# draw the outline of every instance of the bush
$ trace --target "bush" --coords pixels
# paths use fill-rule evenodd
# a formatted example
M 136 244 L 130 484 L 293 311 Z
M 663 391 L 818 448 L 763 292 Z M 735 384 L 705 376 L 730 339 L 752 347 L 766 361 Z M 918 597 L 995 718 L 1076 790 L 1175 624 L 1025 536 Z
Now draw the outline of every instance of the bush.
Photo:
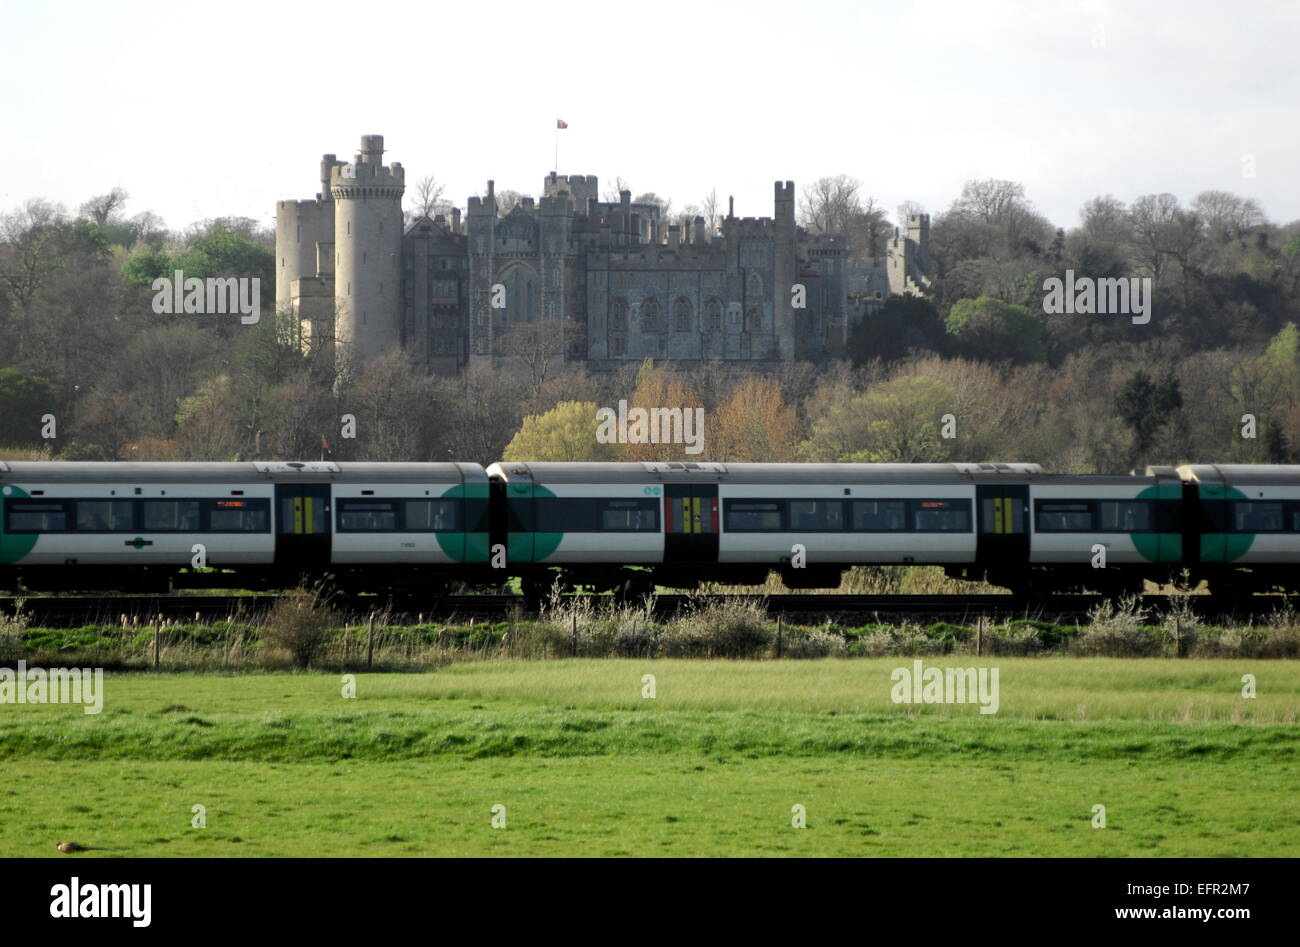
M 768 622 L 765 605 L 761 602 L 729 600 L 711 602 L 669 625 L 660 639 L 664 655 L 670 657 L 712 657 L 747 658 L 759 656 L 774 642 L 774 629 Z
M 262 629 L 262 639 L 272 646 L 287 651 L 298 667 L 306 669 L 327 643 L 331 635 L 331 628 L 339 623 L 320 591 L 300 587 L 281 597 L 265 618 Z
M 837 633 L 828 629 L 814 629 L 796 628 L 783 635 L 782 656 L 795 659 L 843 656 L 847 653 L 845 638 Z

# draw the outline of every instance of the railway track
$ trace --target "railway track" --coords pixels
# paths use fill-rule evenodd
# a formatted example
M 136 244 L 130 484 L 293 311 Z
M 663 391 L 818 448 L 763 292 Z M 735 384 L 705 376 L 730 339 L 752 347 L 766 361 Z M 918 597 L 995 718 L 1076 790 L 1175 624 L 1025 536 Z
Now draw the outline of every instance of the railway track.
M 1064 595 L 1033 599 L 1009 595 L 934 596 L 915 595 L 836 595 L 785 594 L 765 597 L 742 595 L 659 595 L 652 605 L 657 618 L 667 618 L 703 603 L 730 600 L 764 601 L 770 617 L 783 616 L 795 621 L 897 621 L 906 620 L 968 622 L 981 617 L 1001 621 L 1023 618 L 1059 621 L 1081 621 L 1105 599 L 1095 595 Z M 158 620 L 211 622 L 233 618 L 251 619 L 266 613 L 280 598 L 275 595 L 62 596 L 0 597 L 0 613 L 11 615 L 19 608 L 31 624 L 63 627 Z M 337 607 L 353 621 L 388 608 L 391 622 L 404 623 L 421 620 L 504 619 L 525 606 L 523 598 L 513 595 L 462 595 L 403 599 L 390 603 L 377 597 L 355 597 Z M 1205 595 L 1187 596 L 1193 611 L 1202 618 L 1259 619 L 1283 609 L 1287 599 L 1275 595 L 1228 601 Z M 1166 612 L 1170 606 L 1169 596 L 1146 596 L 1142 603 L 1154 612 Z

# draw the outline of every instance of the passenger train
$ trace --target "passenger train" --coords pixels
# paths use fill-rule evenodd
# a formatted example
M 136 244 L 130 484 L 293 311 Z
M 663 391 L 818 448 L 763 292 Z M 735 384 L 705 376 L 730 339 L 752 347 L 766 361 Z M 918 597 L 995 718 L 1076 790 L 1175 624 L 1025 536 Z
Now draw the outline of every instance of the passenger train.
M 166 591 L 179 588 L 282 588 L 305 580 L 326 582 L 342 593 L 431 592 L 458 583 L 492 587 L 519 576 L 525 593 L 537 599 L 554 586 L 638 595 L 660 586 L 688 589 L 707 581 L 759 585 L 773 569 L 791 589 L 834 588 L 853 565 L 937 565 L 952 577 L 987 581 L 1025 595 L 1088 590 L 1111 594 L 1142 591 L 1144 581 L 1209 584 L 1216 594 L 1300 590 L 1300 467 L 1224 465 L 1149 467 L 1141 476 L 1046 475 L 1037 464 L 783 464 L 663 463 L 335 463 L 323 462 L 167 463 L 0 462 L 0 588 L 17 591 L 78 590 Z

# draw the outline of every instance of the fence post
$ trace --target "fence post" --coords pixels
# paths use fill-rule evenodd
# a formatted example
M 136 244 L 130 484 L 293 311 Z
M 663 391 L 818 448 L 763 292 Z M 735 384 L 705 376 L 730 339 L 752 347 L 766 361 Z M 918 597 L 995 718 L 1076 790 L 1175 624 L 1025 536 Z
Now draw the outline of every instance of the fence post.
M 977 620 L 977 656 L 982 656 L 983 650 L 984 617 L 980 616 Z
M 160 658 L 160 640 L 159 623 L 155 621 L 151 622 L 153 629 L 153 645 L 154 659 L 153 664 L 155 669 L 159 668 Z
M 572 616 L 571 649 L 571 653 L 573 657 L 577 657 L 578 649 L 577 615 L 575 610 Z
M 367 668 L 370 669 L 373 664 L 374 636 L 374 611 L 369 613 L 368 626 Z
M 775 657 L 779 660 L 782 656 L 782 643 L 783 621 L 783 613 L 778 613 L 777 619 L 776 640 Z

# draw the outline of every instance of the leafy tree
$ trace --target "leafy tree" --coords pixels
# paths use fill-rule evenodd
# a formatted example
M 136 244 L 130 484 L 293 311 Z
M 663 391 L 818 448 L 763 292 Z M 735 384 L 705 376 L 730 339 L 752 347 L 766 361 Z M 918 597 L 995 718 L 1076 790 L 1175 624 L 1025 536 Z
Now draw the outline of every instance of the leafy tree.
M 1043 323 L 1027 308 L 985 296 L 974 299 L 962 299 L 953 304 L 945 323 L 948 333 L 957 338 L 962 348 L 973 357 L 999 361 L 1032 362 L 1046 360 L 1046 350 L 1043 339 Z
M 1145 370 L 1139 369 L 1122 387 L 1114 399 L 1114 412 L 1133 434 L 1132 456 L 1135 463 L 1150 453 L 1157 431 L 1172 420 L 1173 413 L 1183 405 L 1179 382 L 1171 370 L 1154 380 Z
M 38 376 L 28 376 L 13 368 L 0 369 L 0 446 L 40 446 L 43 442 L 41 436 L 42 416 L 54 408 L 51 386 L 47 380 Z
M 943 415 L 953 412 L 955 398 L 952 389 L 938 381 L 910 374 L 876 384 L 860 395 L 847 392 L 829 405 L 828 410 L 814 424 L 812 434 L 800 447 L 799 453 L 804 460 L 815 462 L 944 462 L 953 458 L 956 440 L 943 438 Z
M 629 400 L 629 410 L 638 407 L 651 411 L 657 408 L 670 409 L 681 409 L 684 421 L 686 412 L 697 407 L 703 407 L 703 401 L 697 393 L 681 380 L 662 369 L 654 367 L 653 361 L 646 359 L 638 373 L 637 386 Z M 692 461 L 701 459 L 701 455 L 686 454 L 686 443 L 628 443 L 623 445 L 623 459 L 631 461 Z M 707 452 L 707 439 L 704 446 Z
M 797 445 L 799 438 L 799 422 L 796 410 L 785 402 L 780 387 L 771 380 L 750 376 L 735 388 L 730 399 L 712 413 L 712 422 L 709 426 L 704 455 L 714 460 L 728 462 L 789 462 L 797 460 Z
M 563 401 L 544 413 L 525 417 L 519 430 L 505 448 L 503 459 L 509 461 L 535 461 L 580 462 L 615 461 L 620 459 L 620 446 L 615 443 L 600 443 L 596 437 L 598 406 L 593 402 Z
M 926 298 L 910 295 L 891 295 L 875 313 L 862 319 L 851 331 L 846 346 L 846 353 L 855 365 L 863 365 L 875 359 L 893 360 L 903 357 L 913 350 L 943 351 L 950 345 L 943 320 L 931 301 Z

